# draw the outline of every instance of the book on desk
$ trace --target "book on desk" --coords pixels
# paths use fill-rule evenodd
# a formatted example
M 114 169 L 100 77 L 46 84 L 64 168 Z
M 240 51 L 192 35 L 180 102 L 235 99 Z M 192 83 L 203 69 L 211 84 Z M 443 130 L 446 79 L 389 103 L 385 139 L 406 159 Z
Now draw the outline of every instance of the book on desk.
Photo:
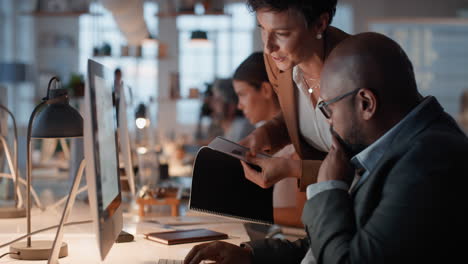
M 170 245 L 197 242 L 213 240 L 225 239 L 229 238 L 227 234 L 201 228 L 201 229 L 178 230 L 165 232 L 157 232 L 149 233 L 145 234 L 145 238 L 150 240 L 164 244 Z
M 267 224 L 273 224 L 273 188 L 264 189 L 251 182 L 245 178 L 243 169 L 239 159 L 246 161 L 245 156 L 248 149 L 235 143 L 222 138 L 218 137 L 207 146 L 200 149 L 196 157 L 194 165 L 191 192 L 189 204 L 189 209 L 205 213 L 232 218 L 243 221 Z M 269 158 L 268 155 L 260 154 L 265 158 Z

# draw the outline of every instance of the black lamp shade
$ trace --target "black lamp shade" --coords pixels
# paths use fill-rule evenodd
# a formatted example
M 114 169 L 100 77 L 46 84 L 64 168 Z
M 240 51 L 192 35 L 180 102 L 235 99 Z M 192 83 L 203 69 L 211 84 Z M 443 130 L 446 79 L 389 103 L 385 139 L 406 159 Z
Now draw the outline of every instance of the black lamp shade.
M 69 105 L 67 96 L 67 98 L 58 102 L 47 104 L 43 108 L 36 116 L 32 125 L 32 130 L 31 137 L 36 138 L 48 138 L 83 137 L 83 119 L 78 111 Z M 64 91 L 57 91 L 62 89 L 53 90 L 55 93 Z
M 206 41 L 208 40 L 207 33 L 206 31 L 196 30 L 191 33 L 191 40 L 194 41 Z

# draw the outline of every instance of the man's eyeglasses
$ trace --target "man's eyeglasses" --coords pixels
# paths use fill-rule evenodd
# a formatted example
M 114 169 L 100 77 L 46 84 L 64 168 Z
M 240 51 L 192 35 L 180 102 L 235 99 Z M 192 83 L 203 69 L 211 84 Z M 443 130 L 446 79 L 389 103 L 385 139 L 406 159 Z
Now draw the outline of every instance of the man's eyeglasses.
M 348 96 L 352 95 L 356 93 L 361 89 L 359 88 L 356 89 L 351 91 L 344 94 L 338 96 L 334 98 L 327 101 L 322 101 L 318 103 L 318 106 L 321 111 L 326 118 L 329 119 L 331 118 L 331 111 L 328 106 L 333 103 L 337 102 L 343 99 Z

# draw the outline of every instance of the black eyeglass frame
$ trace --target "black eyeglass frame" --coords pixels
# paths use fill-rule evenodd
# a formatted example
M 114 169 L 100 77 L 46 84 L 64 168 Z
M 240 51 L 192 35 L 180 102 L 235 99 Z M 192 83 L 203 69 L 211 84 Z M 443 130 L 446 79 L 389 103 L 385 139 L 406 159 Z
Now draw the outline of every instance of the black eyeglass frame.
M 328 105 L 335 103 L 349 96 L 357 93 L 362 88 L 358 88 L 346 93 L 345 93 L 327 101 L 322 101 L 318 103 L 318 107 L 321 111 L 324 116 L 328 119 L 332 118 L 331 117 L 331 112 L 328 108 Z

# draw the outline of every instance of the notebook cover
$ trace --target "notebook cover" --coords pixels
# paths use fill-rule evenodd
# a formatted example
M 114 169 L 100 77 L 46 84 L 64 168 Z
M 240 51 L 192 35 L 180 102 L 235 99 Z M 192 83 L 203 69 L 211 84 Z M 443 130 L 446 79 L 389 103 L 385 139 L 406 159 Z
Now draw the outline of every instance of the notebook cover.
M 206 229 L 190 229 L 188 230 L 181 230 L 165 232 L 158 232 L 145 234 L 145 237 L 150 240 L 161 243 L 169 245 L 177 244 L 198 242 L 203 241 L 225 239 L 229 238 L 227 234 L 214 231 Z
M 189 204 L 189 208 L 196 211 L 238 219 L 246 221 L 267 224 L 273 224 L 273 188 L 264 189 L 246 179 L 239 159 L 225 153 L 206 147 L 202 147 L 198 153 L 194 165 L 191 192 Z

